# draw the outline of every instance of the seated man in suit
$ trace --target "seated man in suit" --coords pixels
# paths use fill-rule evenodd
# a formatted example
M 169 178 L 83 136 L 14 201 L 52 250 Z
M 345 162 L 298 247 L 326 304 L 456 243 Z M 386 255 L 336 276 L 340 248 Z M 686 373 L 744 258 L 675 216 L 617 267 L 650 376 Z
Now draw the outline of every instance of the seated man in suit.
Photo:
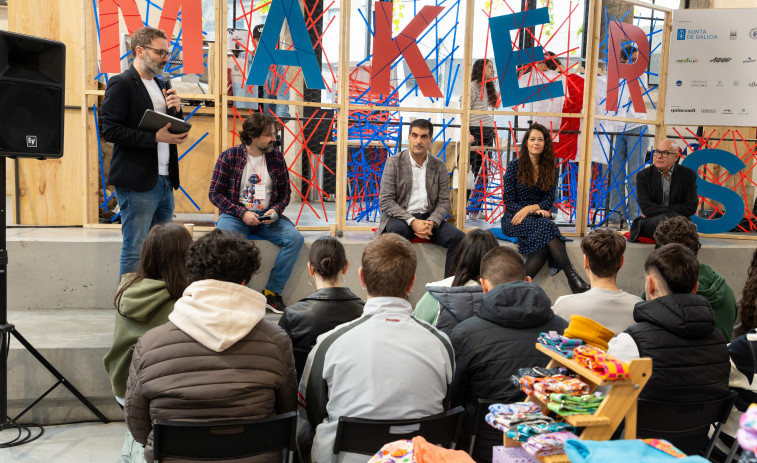
M 634 240 L 641 236 L 653 238 L 654 232 L 658 224 L 670 218 L 677 216 L 690 216 L 696 213 L 698 201 L 696 180 L 697 176 L 696 172 L 677 163 L 681 152 L 679 145 L 674 140 L 664 139 L 657 146 L 653 153 L 653 164 L 640 171 L 637 176 L 637 198 L 641 210 L 640 221 L 635 221 L 632 226 L 630 239 Z
M 403 151 L 398 155 L 387 158 L 382 177 L 379 196 L 380 208 L 382 214 L 377 234 L 389 232 L 411 239 L 416 236 L 447 248 L 445 267 L 445 278 L 448 273 L 458 245 L 465 233 L 444 220 L 450 211 L 450 198 L 447 172 L 445 163 L 428 152 L 433 136 L 433 127 L 427 119 L 417 119 L 410 124 L 409 149 Z

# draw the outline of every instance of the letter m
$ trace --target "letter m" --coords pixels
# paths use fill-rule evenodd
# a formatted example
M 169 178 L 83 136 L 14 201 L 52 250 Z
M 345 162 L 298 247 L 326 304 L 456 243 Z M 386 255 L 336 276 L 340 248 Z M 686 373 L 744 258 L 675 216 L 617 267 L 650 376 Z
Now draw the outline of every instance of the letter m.
M 165 0 L 162 10 L 158 28 L 164 31 L 170 40 L 180 9 L 182 12 L 183 72 L 200 74 L 204 72 L 203 63 L 201 0 Z M 113 73 L 121 72 L 119 49 L 119 19 L 118 12 L 121 10 L 129 35 L 145 24 L 135 0 L 98 0 L 102 72 Z

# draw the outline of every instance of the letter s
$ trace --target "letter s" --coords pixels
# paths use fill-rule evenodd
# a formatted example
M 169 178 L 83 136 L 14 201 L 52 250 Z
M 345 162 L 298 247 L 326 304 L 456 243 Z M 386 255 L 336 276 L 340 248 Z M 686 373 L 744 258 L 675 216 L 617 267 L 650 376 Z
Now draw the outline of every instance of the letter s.
M 722 204 L 725 209 L 724 215 L 717 219 L 704 219 L 695 215 L 690 218 L 697 226 L 700 233 L 723 233 L 731 230 L 739 224 L 744 215 L 745 206 L 742 198 L 735 192 L 727 188 L 707 181 L 697 176 L 698 195 L 710 198 Z M 702 149 L 691 154 L 682 161 L 682 165 L 696 171 L 705 164 L 717 164 L 723 167 L 733 175 L 746 167 L 743 161 L 732 153 L 719 149 Z

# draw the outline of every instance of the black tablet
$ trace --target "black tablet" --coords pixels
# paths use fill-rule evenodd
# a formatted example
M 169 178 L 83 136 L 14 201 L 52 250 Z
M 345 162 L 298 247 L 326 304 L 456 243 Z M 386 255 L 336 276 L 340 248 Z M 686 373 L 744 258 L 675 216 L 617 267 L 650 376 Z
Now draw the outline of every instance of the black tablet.
M 168 131 L 175 134 L 188 132 L 191 128 L 191 124 L 181 119 L 148 109 L 145 112 L 141 120 L 138 129 L 151 132 L 156 132 L 169 123 L 172 123 Z

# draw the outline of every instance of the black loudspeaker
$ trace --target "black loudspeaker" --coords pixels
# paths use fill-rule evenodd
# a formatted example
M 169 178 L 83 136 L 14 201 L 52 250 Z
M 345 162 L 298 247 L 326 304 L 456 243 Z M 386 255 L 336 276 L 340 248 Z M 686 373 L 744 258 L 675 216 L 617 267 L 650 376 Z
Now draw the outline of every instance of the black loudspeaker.
M 60 158 L 63 153 L 63 122 L 65 79 L 65 47 L 64 43 L 4 31 L 0 31 L 0 156 L 39 158 Z

